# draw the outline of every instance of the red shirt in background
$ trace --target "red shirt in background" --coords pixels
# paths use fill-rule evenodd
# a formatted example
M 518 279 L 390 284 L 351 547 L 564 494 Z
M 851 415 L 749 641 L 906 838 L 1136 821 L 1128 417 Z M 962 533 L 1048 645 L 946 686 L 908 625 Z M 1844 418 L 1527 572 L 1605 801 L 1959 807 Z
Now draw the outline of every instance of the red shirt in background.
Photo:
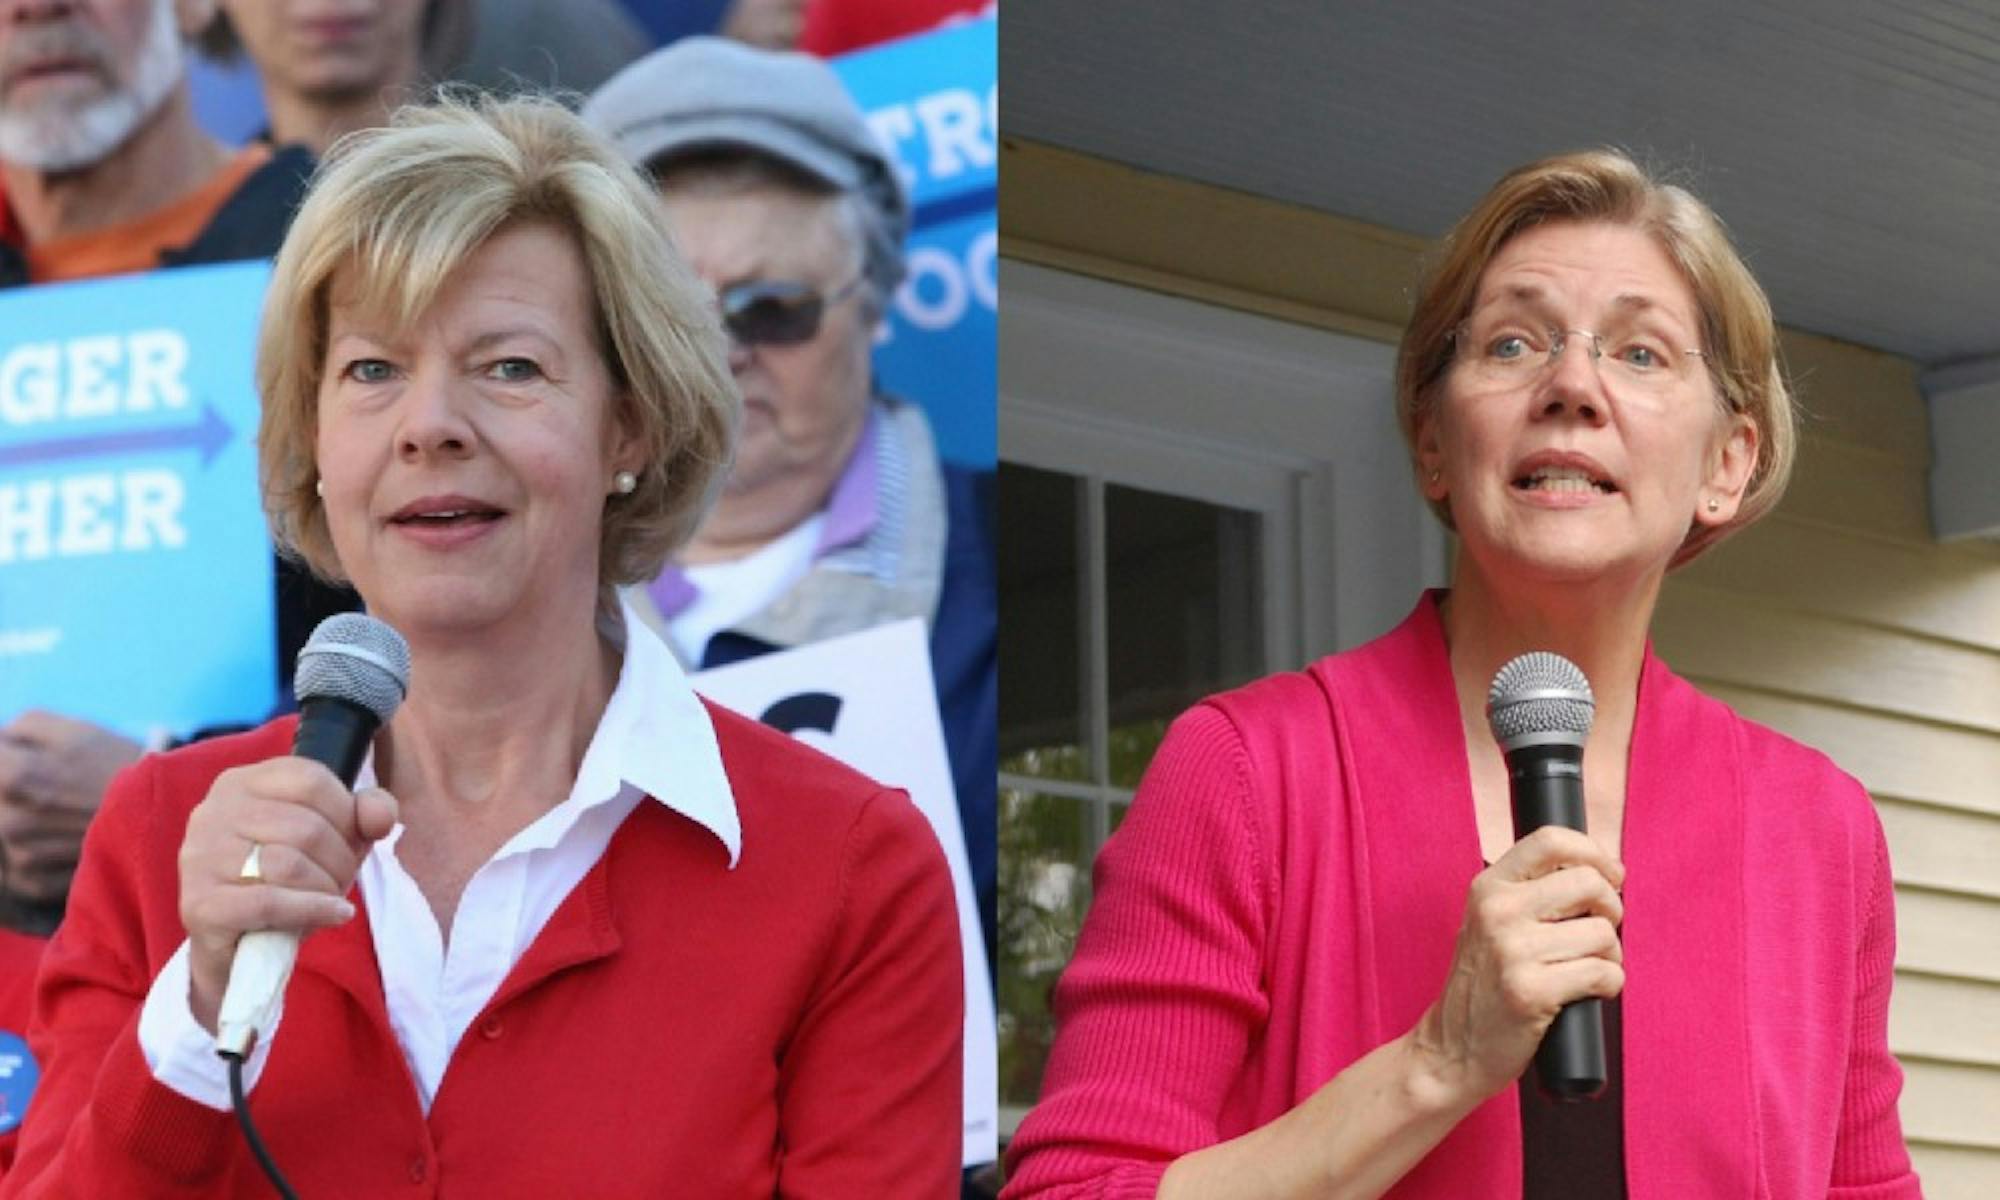
M 25 1037 L 31 1011 L 35 973 L 46 941 L 0 927 L 0 1178 L 12 1163 L 26 1094 L 29 1090 L 21 1066 L 11 1059 L 25 1053 Z
M 19 1033 L 25 1029 L 31 1009 L 33 977 L 46 940 L 0 927 L 0 1029 Z
M 821 57 L 829 57 L 934 28 L 953 16 L 974 16 L 997 10 L 997 0 L 809 0 L 804 17 L 798 48 Z

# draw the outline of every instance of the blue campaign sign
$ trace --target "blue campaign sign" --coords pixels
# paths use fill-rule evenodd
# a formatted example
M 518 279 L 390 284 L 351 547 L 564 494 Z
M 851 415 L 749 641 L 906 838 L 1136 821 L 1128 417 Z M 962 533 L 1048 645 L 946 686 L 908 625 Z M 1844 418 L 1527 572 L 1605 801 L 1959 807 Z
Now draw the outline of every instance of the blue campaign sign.
M 913 199 L 913 230 L 907 249 L 908 277 L 898 293 L 874 358 L 878 380 L 885 390 L 920 402 L 932 419 L 943 458 L 963 465 L 992 468 L 996 458 L 997 223 L 997 20 L 988 16 L 832 60 L 881 142 L 896 154 Z
M 0 1029 L 0 1135 L 19 1128 L 39 1080 L 39 1066 L 20 1032 Z
M 87 719 L 134 736 L 264 718 L 276 704 L 272 562 L 256 477 L 254 439 L 259 408 L 252 375 L 255 333 L 269 265 L 254 262 L 0 291 L 0 723 L 31 707 Z

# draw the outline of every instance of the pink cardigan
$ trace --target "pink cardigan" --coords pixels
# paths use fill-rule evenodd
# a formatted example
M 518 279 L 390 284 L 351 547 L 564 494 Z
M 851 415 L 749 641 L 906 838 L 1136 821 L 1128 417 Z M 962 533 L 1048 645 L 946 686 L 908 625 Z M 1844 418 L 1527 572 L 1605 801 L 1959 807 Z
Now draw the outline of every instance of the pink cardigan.
M 1095 871 L 1096 899 L 1055 997 L 1060 1028 L 1039 1099 L 1010 1148 L 1008 1197 L 1150 1197 L 1173 1158 L 1268 1123 L 1368 1051 L 1408 1030 L 1442 989 L 1469 881 L 1481 867 L 1464 742 L 1434 595 L 1397 629 L 1374 643 L 1206 701 L 1177 720 Z M 1821 755 L 1740 717 L 1671 673 L 1648 649 L 1641 677 L 1625 814 L 1624 1132 L 1631 1200 L 1840 1197 L 1849 1200 L 1919 1197 L 1896 1115 L 1902 1073 L 1885 1045 L 1894 940 L 1891 881 L 1879 821 L 1864 790 Z M 1395 1197 L 1519 1197 L 1523 1170 L 1516 1094 L 1506 1089 L 1471 1114 L 1389 1193 Z

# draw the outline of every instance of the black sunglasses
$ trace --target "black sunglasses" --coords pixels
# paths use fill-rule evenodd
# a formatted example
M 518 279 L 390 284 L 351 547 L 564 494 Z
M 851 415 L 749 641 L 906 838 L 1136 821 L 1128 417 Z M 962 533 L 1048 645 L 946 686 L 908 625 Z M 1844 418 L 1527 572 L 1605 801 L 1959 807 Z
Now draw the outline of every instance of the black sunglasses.
M 722 289 L 719 295 L 722 324 L 734 340 L 743 346 L 768 345 L 796 345 L 817 336 L 825 311 L 855 291 L 864 280 L 859 276 L 826 296 L 805 283 L 772 280 L 741 283 Z

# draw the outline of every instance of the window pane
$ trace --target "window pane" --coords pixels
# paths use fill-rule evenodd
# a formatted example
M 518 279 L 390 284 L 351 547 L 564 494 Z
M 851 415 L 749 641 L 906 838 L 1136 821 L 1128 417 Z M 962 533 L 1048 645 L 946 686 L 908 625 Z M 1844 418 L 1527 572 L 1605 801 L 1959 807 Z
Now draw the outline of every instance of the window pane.
M 1164 735 L 1172 717 L 1166 715 L 1113 724 L 1108 731 L 1110 781 L 1122 788 L 1135 788 Z M 1115 695 L 1113 700 L 1114 720 L 1118 720 Z
M 1074 477 L 1002 462 L 998 475 L 1000 522 L 998 559 L 1000 683 L 999 706 L 1000 771 L 1076 781 L 1091 778 L 1080 664 L 1083 641 L 1083 580 L 1078 549 L 1082 503 L 1081 481 Z
M 1135 787 L 1171 718 L 1197 700 L 1261 674 L 1263 643 L 1259 540 L 1261 519 L 1254 513 L 1127 487 L 1106 486 L 1105 503 L 1108 604 L 1111 784 L 1120 787 Z
M 1131 805 L 1129 801 L 1115 802 L 1110 806 L 1109 833 L 1116 833 L 1129 812 Z
M 1089 897 L 1088 801 L 1002 788 L 999 794 L 998 1038 L 1001 1104 L 1029 1105 L 1035 1102 L 1054 1028 L 1050 1010 L 1051 991 L 1072 950 Z

